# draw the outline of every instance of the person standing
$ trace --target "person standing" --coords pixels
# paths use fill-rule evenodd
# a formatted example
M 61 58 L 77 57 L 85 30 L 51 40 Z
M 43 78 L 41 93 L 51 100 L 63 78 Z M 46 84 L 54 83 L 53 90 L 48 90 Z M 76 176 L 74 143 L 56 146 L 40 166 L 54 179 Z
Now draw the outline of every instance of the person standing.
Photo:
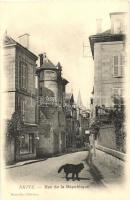
M 94 142 L 93 141 L 94 137 L 92 133 L 91 135 L 89 131 L 89 134 L 85 135 L 88 137 L 86 137 L 85 148 L 86 152 L 87 150 L 87 155 L 84 161 L 89 165 L 91 165 L 93 160 L 93 144 Z

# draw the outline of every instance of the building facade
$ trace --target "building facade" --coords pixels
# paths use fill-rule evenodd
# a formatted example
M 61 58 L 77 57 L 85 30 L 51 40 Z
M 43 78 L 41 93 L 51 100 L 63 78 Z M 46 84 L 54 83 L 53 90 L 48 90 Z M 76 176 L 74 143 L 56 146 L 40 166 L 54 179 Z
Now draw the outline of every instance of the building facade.
M 91 120 L 95 119 L 99 119 L 101 122 L 100 133 L 98 139 L 99 144 L 108 148 L 124 151 L 124 131 L 123 127 L 117 130 L 118 125 L 119 127 L 119 121 L 117 124 L 115 123 L 117 116 L 114 120 L 114 117 L 117 112 L 119 113 L 118 117 L 121 117 L 123 120 L 124 100 L 123 102 L 124 96 L 124 88 L 125 78 L 124 78 L 126 62 L 126 40 L 125 36 L 126 26 L 126 13 L 118 12 L 116 13 L 111 13 L 110 16 L 111 24 L 111 28 L 105 32 L 96 34 L 89 37 L 91 49 L 94 61 L 94 82 L 93 97 L 91 100 L 91 115 L 92 119 Z
M 10 37 L 6 35 L 4 39 L 4 70 L 6 81 L 6 91 L 4 91 L 5 99 L 7 99 L 6 115 L 5 119 L 7 124 L 6 139 L 6 158 L 7 162 L 17 161 L 36 157 L 36 138 L 38 134 L 37 130 L 36 117 L 35 119 L 36 105 L 35 82 L 35 76 L 36 64 L 37 56 L 35 55 L 26 47 L 17 42 Z M 27 36 L 26 34 L 23 36 L 26 42 Z
M 65 87 L 68 82 L 67 80 L 63 78 L 61 74 L 62 68 L 59 62 L 56 66 L 47 58 L 47 57 L 45 53 L 44 54 L 40 54 L 40 67 L 37 68 L 38 86 L 38 106 L 39 118 L 38 122 L 39 140 L 39 144 L 37 150 L 37 152 L 40 157 L 45 156 L 50 156 L 60 152 L 64 151 L 66 146 L 66 131 L 65 126 L 66 128 L 65 114 L 63 108 L 65 91 Z
M 71 93 L 66 93 L 65 98 L 65 107 L 66 123 L 66 147 L 67 149 L 71 148 L 75 148 L 76 146 L 76 135 L 78 130 L 78 126 L 77 113 L 76 106 L 74 100 L 73 94 Z
M 81 95 L 79 90 L 78 97 L 76 106 L 77 114 L 77 123 L 78 121 L 77 125 L 78 124 L 76 136 L 76 147 L 80 147 L 79 148 L 84 146 L 85 138 L 85 131 L 89 129 L 89 112 L 90 114 L 89 109 L 88 111 L 84 105 L 83 106 Z
M 98 112 L 95 108 L 99 106 L 101 107 L 102 105 L 106 107 L 113 107 L 114 105 L 114 100 L 113 100 L 115 96 L 120 97 L 122 97 L 124 93 L 124 78 L 125 56 L 125 13 L 112 13 L 110 14 L 111 24 L 111 29 L 106 31 L 105 32 L 96 34 L 89 37 L 90 41 L 90 44 L 94 61 L 94 88 L 93 101 L 93 105 L 95 109 L 95 115 L 97 111 Z

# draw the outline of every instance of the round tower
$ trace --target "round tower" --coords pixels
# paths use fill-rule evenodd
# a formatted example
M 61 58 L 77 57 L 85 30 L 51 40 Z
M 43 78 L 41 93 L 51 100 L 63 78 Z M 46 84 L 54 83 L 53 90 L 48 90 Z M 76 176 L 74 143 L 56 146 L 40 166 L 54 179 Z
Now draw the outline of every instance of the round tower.
M 44 53 L 39 55 L 40 57 L 40 66 L 37 70 L 38 76 L 39 92 L 39 96 L 45 96 L 45 101 L 52 101 L 56 103 L 58 103 L 58 95 L 59 97 L 58 90 L 58 80 L 60 75 L 61 77 L 61 68 L 60 68 L 57 66 L 56 66 L 47 58 L 46 53 Z M 52 93 L 46 94 L 45 94 L 46 89 L 47 89 L 53 92 Z

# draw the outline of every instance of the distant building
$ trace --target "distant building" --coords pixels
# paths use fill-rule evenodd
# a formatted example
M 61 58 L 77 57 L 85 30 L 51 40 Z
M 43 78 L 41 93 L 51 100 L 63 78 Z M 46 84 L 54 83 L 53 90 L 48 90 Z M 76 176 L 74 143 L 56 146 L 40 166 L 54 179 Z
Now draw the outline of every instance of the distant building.
M 65 96 L 65 107 L 66 123 L 66 148 L 75 147 L 76 145 L 76 136 L 78 128 L 77 112 L 74 100 L 73 94 L 71 93 L 67 93 Z
M 37 68 L 38 84 L 38 99 L 39 117 L 38 122 L 39 140 L 39 144 L 37 150 L 37 154 L 40 156 L 47 156 L 64 151 L 66 146 L 66 131 L 65 127 L 66 127 L 65 115 L 63 110 L 65 91 L 65 87 L 68 82 L 67 80 L 63 78 L 61 74 L 62 70 L 60 63 L 59 62 L 56 66 L 47 58 L 46 53 L 38 55 L 40 56 L 40 67 Z
M 77 102 L 76 106 L 77 114 L 78 128 L 76 136 L 76 146 L 79 147 L 83 147 L 84 143 L 85 134 L 85 130 L 88 130 L 89 128 L 89 123 L 90 111 L 87 110 L 85 106 L 83 106 L 81 95 L 79 90 Z
M 97 111 L 96 108 L 99 106 L 105 105 L 105 107 L 113 107 L 114 103 L 113 98 L 116 96 L 122 97 L 124 93 L 124 89 L 123 86 L 124 82 L 124 78 L 125 56 L 126 58 L 125 51 L 125 41 L 126 19 L 126 13 L 122 13 L 118 12 L 119 13 L 112 13 L 110 14 L 111 24 L 111 29 L 104 32 L 93 35 L 89 37 L 91 49 L 94 61 L 94 86 L 93 101 L 93 105 L 95 109 L 95 114 L 95 116 Z
M 10 37 L 6 35 L 4 39 L 4 70 L 6 81 L 6 91 L 4 91 L 5 99 L 7 99 L 6 116 L 7 127 L 6 136 L 7 134 L 6 141 L 6 161 L 9 162 L 17 161 L 36 157 L 36 139 L 38 135 L 37 129 L 36 118 L 35 120 L 36 104 L 35 81 L 35 76 L 36 64 L 37 56 L 31 52 L 28 48 L 23 46 Z M 28 37 L 26 33 L 23 37 L 25 37 L 25 42 Z

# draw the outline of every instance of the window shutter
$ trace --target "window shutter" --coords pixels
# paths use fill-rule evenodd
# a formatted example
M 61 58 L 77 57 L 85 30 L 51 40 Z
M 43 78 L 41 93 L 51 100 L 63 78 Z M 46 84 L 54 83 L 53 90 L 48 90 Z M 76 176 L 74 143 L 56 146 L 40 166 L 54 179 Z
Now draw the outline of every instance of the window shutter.
M 22 62 L 20 60 L 19 65 L 19 74 L 20 78 L 19 83 L 21 89 L 22 87 Z
M 120 54 L 119 55 L 115 55 L 113 58 L 113 76 L 115 77 L 119 77 L 124 75 L 124 66 L 125 60 L 123 59 L 125 59 L 124 55 Z
M 21 100 L 21 112 L 23 121 L 24 121 L 25 115 L 25 104 L 24 100 Z
M 114 56 L 114 61 L 113 65 L 114 63 L 113 70 L 113 74 L 116 78 L 118 76 L 119 72 L 119 61 L 118 56 Z
M 124 74 L 124 62 L 125 64 L 124 59 L 124 55 L 120 55 L 120 75 L 123 76 Z

